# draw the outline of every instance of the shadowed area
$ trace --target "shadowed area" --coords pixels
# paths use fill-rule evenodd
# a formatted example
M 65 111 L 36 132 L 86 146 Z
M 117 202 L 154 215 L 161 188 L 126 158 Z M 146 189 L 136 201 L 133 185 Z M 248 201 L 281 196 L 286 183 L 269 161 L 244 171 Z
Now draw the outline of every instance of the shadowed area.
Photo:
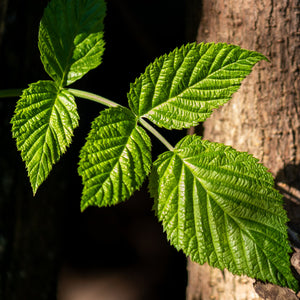
M 87 208 L 84 213 L 80 213 L 80 200 L 82 188 L 81 179 L 77 174 L 78 155 L 93 120 L 104 107 L 86 100 L 76 99 L 80 117 L 79 128 L 75 130 L 73 141 L 67 152 L 53 168 L 48 179 L 40 187 L 35 197 L 33 197 L 26 171 L 11 135 L 10 121 L 15 108 L 16 98 L 0 99 L 0 128 L 1 146 L 0 165 L 1 172 L 0 185 L 0 300 L 31 299 L 51 300 L 56 298 L 60 300 L 139 299 L 181 299 L 185 298 L 186 276 L 186 260 L 183 254 L 178 252 L 168 244 L 166 237 L 152 210 L 153 201 L 148 195 L 147 184 L 128 201 L 111 208 Z M 126 95 L 129 90 L 129 84 L 144 71 L 145 67 L 158 56 L 168 52 L 187 41 L 187 24 L 186 13 L 188 9 L 186 1 L 108 0 L 104 38 L 106 42 L 106 47 L 100 67 L 90 72 L 72 87 L 89 91 L 101 95 L 126 106 Z M 0 89 L 17 88 L 26 88 L 28 84 L 49 78 L 43 69 L 37 45 L 38 27 L 44 9 L 48 1 L 9 1 L 0 2 L 1 9 L 7 3 L 7 8 L 1 10 L 0 35 L 2 32 L 0 68 L 5 75 L 0 82 Z M 161 152 L 166 150 L 159 142 L 153 140 L 153 160 Z M 170 143 L 175 144 L 186 133 L 176 131 L 171 134 Z

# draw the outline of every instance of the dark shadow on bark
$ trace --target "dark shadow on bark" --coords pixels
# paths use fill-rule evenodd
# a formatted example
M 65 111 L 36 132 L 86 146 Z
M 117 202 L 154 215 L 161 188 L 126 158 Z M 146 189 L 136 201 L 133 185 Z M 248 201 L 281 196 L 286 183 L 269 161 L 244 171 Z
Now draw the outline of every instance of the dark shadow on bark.
M 284 197 L 285 205 L 289 219 L 290 219 L 288 226 L 294 231 L 300 234 L 300 165 L 287 164 L 283 169 L 281 169 L 278 173 L 275 179 L 276 187 Z

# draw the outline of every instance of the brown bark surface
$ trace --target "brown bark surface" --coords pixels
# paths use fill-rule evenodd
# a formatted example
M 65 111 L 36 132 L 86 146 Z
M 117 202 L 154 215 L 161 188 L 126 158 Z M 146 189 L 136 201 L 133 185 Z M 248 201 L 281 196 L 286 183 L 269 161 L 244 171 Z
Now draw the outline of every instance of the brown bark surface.
M 300 215 L 299 211 L 300 195 L 300 93 L 299 71 L 300 59 L 299 43 L 300 35 L 300 1 L 248 0 L 235 1 L 231 0 L 203 0 L 202 14 L 197 37 L 197 42 L 225 42 L 239 45 L 244 48 L 261 52 L 269 58 L 270 63 L 262 62 L 257 65 L 249 77 L 245 79 L 240 90 L 236 93 L 231 101 L 213 113 L 212 117 L 205 122 L 204 138 L 213 141 L 230 145 L 240 151 L 247 151 L 252 154 L 268 167 L 276 179 L 277 187 L 284 194 L 289 217 L 291 221 L 289 225 L 294 231 L 300 232 Z M 222 299 L 226 300 L 235 299 L 260 299 L 252 287 L 252 280 L 230 275 L 227 271 L 223 273 L 206 266 L 202 266 L 189 262 L 188 266 L 189 276 L 189 282 L 187 293 L 187 300 Z M 297 299 L 295 295 L 287 289 L 278 293 L 278 288 L 270 294 L 265 286 L 260 285 L 257 290 L 263 299 Z

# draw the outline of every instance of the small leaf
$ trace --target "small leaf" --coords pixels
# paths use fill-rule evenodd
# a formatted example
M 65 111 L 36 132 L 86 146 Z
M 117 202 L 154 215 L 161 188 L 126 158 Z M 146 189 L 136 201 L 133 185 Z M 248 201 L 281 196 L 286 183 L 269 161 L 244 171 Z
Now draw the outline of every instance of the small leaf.
M 157 125 L 169 129 L 178 129 L 187 128 L 194 126 L 208 118 L 211 114 L 213 109 L 217 108 L 231 99 L 233 93 L 237 91 L 240 86 L 242 81 L 251 71 L 253 66 L 261 60 L 266 59 L 263 55 L 253 51 L 244 50 L 237 46 L 220 43 L 198 44 L 194 43 L 183 46 L 179 49 L 176 49 L 172 52 L 157 59 L 146 68 L 145 72 L 132 84 L 128 94 L 129 104 L 132 110 L 137 116 L 147 118 Z
M 52 0 L 46 8 L 40 24 L 39 35 L 39 41 L 38 43 L 41 55 L 41 59 L 47 73 L 62 87 L 71 84 L 85 75 L 88 71 L 97 67 L 101 62 L 104 50 L 103 29 L 103 21 L 106 11 L 106 6 L 104 0 Z
M 115 107 L 104 111 L 93 121 L 92 128 L 87 138 L 87 142 L 82 149 L 80 154 L 79 173 L 83 178 L 84 190 L 81 205 L 82 210 L 91 205 L 102 206 L 114 205 L 127 199 L 139 188 L 150 171 L 151 167 L 151 142 L 149 137 L 142 128 L 137 125 L 137 119 L 127 108 Z
M 200 264 L 207 262 L 212 266 L 222 270 L 226 268 L 233 273 L 239 275 L 244 274 L 248 276 L 279 285 L 297 289 L 297 283 L 290 270 L 289 254 L 291 250 L 288 244 L 286 223 L 288 220 L 283 205 L 281 196 L 273 187 L 273 179 L 271 175 L 263 165 L 259 164 L 257 159 L 246 153 L 242 153 L 221 144 L 207 142 L 196 136 L 188 136 L 178 143 L 174 152 L 164 152 L 154 163 L 154 167 L 150 177 L 150 191 L 155 200 L 154 207 L 157 215 L 163 226 L 172 245 L 181 250 L 194 261 Z
M 16 138 L 17 147 L 21 152 L 22 159 L 25 161 L 33 192 L 35 193 L 40 185 L 47 177 L 52 168 L 52 165 L 57 162 L 62 154 L 66 151 L 66 147 L 71 143 L 74 128 L 78 127 L 78 116 L 76 104 L 72 95 L 67 90 L 59 90 L 54 82 L 50 81 L 40 81 L 29 85 L 29 88 L 24 90 L 20 100 L 18 101 L 12 121 L 12 129 L 13 137 Z

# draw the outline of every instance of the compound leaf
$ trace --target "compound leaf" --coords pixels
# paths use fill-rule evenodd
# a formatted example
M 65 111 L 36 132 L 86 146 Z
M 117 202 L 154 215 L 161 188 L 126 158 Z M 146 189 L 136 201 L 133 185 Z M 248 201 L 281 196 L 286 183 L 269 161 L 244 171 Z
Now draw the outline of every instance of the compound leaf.
M 180 49 L 176 49 L 172 52 L 157 59 L 146 68 L 145 72 L 132 84 L 128 94 L 129 104 L 134 113 L 138 116 L 147 118 L 157 125 L 169 129 L 178 129 L 187 128 L 194 126 L 208 118 L 214 109 L 227 102 L 238 89 L 243 79 L 251 72 L 252 68 L 257 62 L 266 58 L 262 55 L 256 52 L 242 49 L 240 47 L 223 43 L 213 44 L 215 43 L 199 44 L 194 43 L 182 46 Z
M 287 239 L 287 229 L 286 224 L 288 220 L 283 205 L 281 196 L 273 187 L 274 183 L 271 174 L 249 154 L 239 152 L 227 146 L 206 141 L 197 136 L 188 136 L 178 143 L 174 151 L 164 152 L 154 163 L 154 167 L 150 177 L 150 191 L 155 200 L 154 207 L 157 215 L 163 226 L 172 245 L 181 250 L 194 261 L 200 264 L 207 262 L 212 266 L 222 270 L 226 268 L 233 273 L 239 275 L 244 274 L 257 279 L 292 288 L 297 290 L 297 282 L 291 273 L 288 253 L 291 252 Z
M 137 125 L 137 120 L 130 110 L 120 107 L 114 107 L 101 112 L 99 116 L 93 121 L 92 128 L 87 138 L 86 143 L 82 149 L 80 154 L 79 173 L 82 177 L 84 186 L 81 204 L 82 210 L 91 205 L 102 206 L 114 205 L 129 198 L 135 190 L 139 188 L 150 171 L 152 162 L 151 157 L 151 142 L 149 137 L 143 129 Z
M 97 67 L 101 62 L 104 50 L 103 29 L 103 22 L 106 11 L 106 6 L 104 0 L 52 0 L 46 8 L 40 24 L 39 35 L 39 41 L 38 43 L 43 64 L 46 71 L 52 79 L 56 81 L 60 87 L 71 84 L 85 75 L 88 71 Z
M 78 127 L 78 116 L 76 104 L 74 98 L 68 91 L 59 89 L 53 81 L 38 81 L 40 82 L 30 84 L 28 89 L 24 90 L 20 100 L 18 101 L 12 121 L 12 133 L 17 143 L 17 147 L 21 152 L 22 159 L 25 161 L 33 192 L 35 193 L 40 185 L 47 177 L 52 168 L 52 165 L 57 162 L 62 154 L 66 151 L 66 147 L 71 143 L 74 128 Z

